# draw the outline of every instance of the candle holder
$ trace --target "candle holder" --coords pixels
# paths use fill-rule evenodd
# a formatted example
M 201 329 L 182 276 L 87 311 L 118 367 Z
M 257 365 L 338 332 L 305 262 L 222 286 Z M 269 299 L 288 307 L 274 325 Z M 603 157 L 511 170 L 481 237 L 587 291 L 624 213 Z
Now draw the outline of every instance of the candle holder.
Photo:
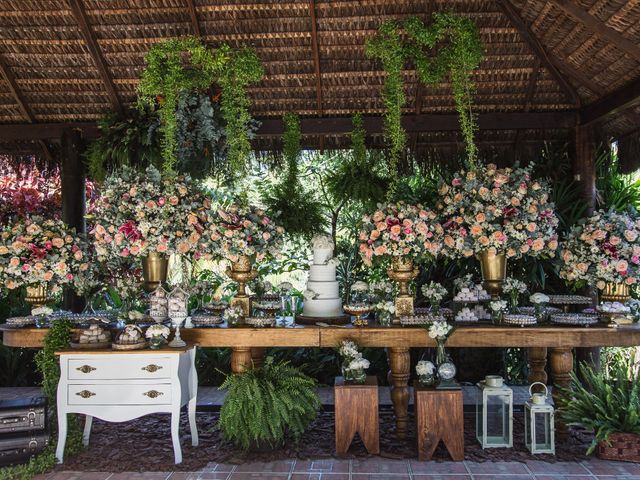
M 251 301 L 246 292 L 246 284 L 257 276 L 257 271 L 252 268 L 251 259 L 247 256 L 240 256 L 236 262 L 231 262 L 231 266 L 226 268 L 226 275 L 239 284 L 238 285 L 238 290 L 236 295 L 231 300 L 230 304 L 234 306 L 240 306 L 242 309 L 245 317 L 251 316 Z
M 395 300 L 395 305 L 396 317 L 394 321 L 395 324 L 399 323 L 399 317 L 406 315 L 413 315 L 414 311 L 414 299 L 409 290 L 409 283 L 417 277 L 419 272 L 418 268 L 414 266 L 413 258 L 396 256 L 392 258 L 392 265 L 387 271 L 388 277 L 399 284 L 399 292 Z

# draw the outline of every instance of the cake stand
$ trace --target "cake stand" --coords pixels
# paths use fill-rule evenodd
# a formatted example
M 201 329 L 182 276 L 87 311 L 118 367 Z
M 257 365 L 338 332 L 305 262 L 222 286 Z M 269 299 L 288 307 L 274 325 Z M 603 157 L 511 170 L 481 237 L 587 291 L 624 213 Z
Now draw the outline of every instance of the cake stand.
M 373 305 L 345 305 L 343 308 L 345 312 L 356 317 L 352 322 L 354 326 L 359 327 L 368 326 L 368 319 L 361 318 L 374 310 Z

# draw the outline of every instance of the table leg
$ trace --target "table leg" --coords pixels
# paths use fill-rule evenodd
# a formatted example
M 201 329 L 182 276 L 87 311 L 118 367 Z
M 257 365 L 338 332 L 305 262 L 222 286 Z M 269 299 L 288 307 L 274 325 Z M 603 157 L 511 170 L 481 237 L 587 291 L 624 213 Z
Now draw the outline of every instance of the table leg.
M 177 411 L 173 410 L 171 417 L 171 431 L 172 441 L 174 452 L 174 459 L 176 465 L 182 463 L 182 455 L 179 434 L 180 408 L 178 406 Z
M 237 374 L 244 372 L 251 367 L 252 361 L 252 355 L 251 348 L 247 347 L 233 347 L 231 355 L 231 369 L 232 373 Z
M 85 415 L 85 422 L 82 440 L 83 446 L 88 447 L 89 445 L 90 435 L 92 426 L 93 416 L 89 415 Z
M 188 414 L 192 444 L 194 447 L 199 445 L 199 439 L 196 420 L 197 394 L 198 384 L 198 375 L 195 366 L 195 361 L 196 349 L 194 348 L 191 353 L 191 372 L 189 376 L 189 391 Z
M 56 449 L 56 458 L 58 463 L 63 463 L 64 459 L 64 453 L 67 434 L 67 416 L 66 412 L 61 412 L 58 409 L 58 441 Z
M 405 347 L 390 347 L 389 352 L 391 395 L 396 418 L 397 432 L 398 438 L 405 438 L 407 433 L 408 413 L 409 391 L 408 383 L 410 375 L 410 359 L 409 348 Z
M 553 397 L 556 410 L 562 405 L 563 398 L 558 388 L 569 388 L 571 383 L 571 377 L 570 375 L 573 370 L 573 354 L 571 348 L 559 347 L 553 347 L 550 353 L 550 362 L 553 385 Z M 558 437 L 562 438 L 568 436 L 568 430 L 566 425 L 556 416 L 556 430 Z
M 264 363 L 265 349 L 266 348 L 260 347 L 252 347 L 251 350 L 251 354 L 253 365 L 254 367 L 258 368 L 262 367 Z
M 547 347 L 532 347 L 528 349 L 528 356 L 529 370 L 528 381 L 529 383 L 540 382 L 546 385 L 548 380 L 545 369 L 547 361 Z M 535 393 L 544 390 L 537 385 L 534 389 Z

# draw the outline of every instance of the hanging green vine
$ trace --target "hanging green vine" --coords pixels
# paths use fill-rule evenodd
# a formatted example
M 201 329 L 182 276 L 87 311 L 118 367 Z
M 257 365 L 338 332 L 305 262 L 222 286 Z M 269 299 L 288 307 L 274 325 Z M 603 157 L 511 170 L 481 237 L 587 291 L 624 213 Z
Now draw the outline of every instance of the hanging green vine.
M 364 165 L 367 159 L 366 138 L 366 131 L 363 124 L 363 118 L 361 113 L 356 113 L 352 119 L 353 129 L 351 133 L 351 142 L 353 159 L 357 165 Z
M 473 168 L 477 161 L 478 153 L 475 137 L 477 130 L 477 119 L 472 109 L 475 86 L 471 78 L 472 71 L 477 68 L 483 58 L 483 50 L 478 30 L 473 20 L 450 13 L 434 12 L 432 25 L 426 26 L 419 18 L 410 18 L 405 23 L 405 29 L 412 43 L 407 48 L 407 53 L 415 62 L 420 81 L 431 84 L 440 83 L 450 72 L 454 100 L 459 117 L 460 124 L 466 147 L 468 166 Z M 435 56 L 429 56 L 425 50 L 433 50 L 440 42 L 445 42 Z
M 249 137 L 251 117 L 248 110 L 250 102 L 247 92 L 248 85 L 261 79 L 264 74 L 264 70 L 254 49 L 244 48 L 232 52 L 229 46 L 223 45 L 219 50 L 224 56 L 229 58 L 228 65 L 219 73 L 218 82 L 222 88 L 221 111 L 226 123 L 226 139 L 228 150 L 228 160 L 232 171 L 243 171 L 247 159 L 251 151 L 250 136 Z
M 406 145 L 406 133 L 401 124 L 402 108 L 406 101 L 403 82 L 402 71 L 405 61 L 404 48 L 397 23 L 390 21 L 382 23 L 376 36 L 366 42 L 366 53 L 368 57 L 377 59 L 381 61 L 386 75 L 383 90 L 383 101 L 385 106 L 384 129 L 385 138 L 389 145 L 389 164 L 392 177 L 396 175 L 399 158 Z
M 176 150 L 177 146 L 176 135 L 177 128 L 176 113 L 180 93 L 184 91 L 201 90 L 209 88 L 228 61 L 228 49 L 219 49 L 214 54 L 194 36 L 177 39 L 170 39 L 155 45 L 150 49 L 145 58 L 147 66 L 143 73 L 139 88 L 139 106 L 154 106 L 157 102 L 162 123 L 162 136 L 161 143 L 164 160 L 163 170 L 167 173 L 173 172 L 177 159 Z

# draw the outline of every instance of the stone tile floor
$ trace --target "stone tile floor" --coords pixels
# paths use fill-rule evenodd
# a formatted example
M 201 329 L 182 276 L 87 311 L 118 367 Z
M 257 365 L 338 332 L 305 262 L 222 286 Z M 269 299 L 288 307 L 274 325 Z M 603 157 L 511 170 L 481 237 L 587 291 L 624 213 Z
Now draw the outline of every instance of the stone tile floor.
M 372 457 L 360 460 L 323 459 L 319 460 L 287 460 L 264 463 L 258 462 L 235 465 L 214 463 L 197 472 L 147 472 L 143 473 L 129 472 L 122 473 L 94 472 L 59 472 L 38 476 L 35 480 L 221 480 L 244 480 L 248 479 L 281 480 L 467 480 L 640 480 L 640 464 L 604 461 L 595 459 L 583 462 L 560 462 L 552 463 L 533 460 L 524 463 L 514 462 L 421 462 L 414 460 L 395 460 L 378 457 Z

